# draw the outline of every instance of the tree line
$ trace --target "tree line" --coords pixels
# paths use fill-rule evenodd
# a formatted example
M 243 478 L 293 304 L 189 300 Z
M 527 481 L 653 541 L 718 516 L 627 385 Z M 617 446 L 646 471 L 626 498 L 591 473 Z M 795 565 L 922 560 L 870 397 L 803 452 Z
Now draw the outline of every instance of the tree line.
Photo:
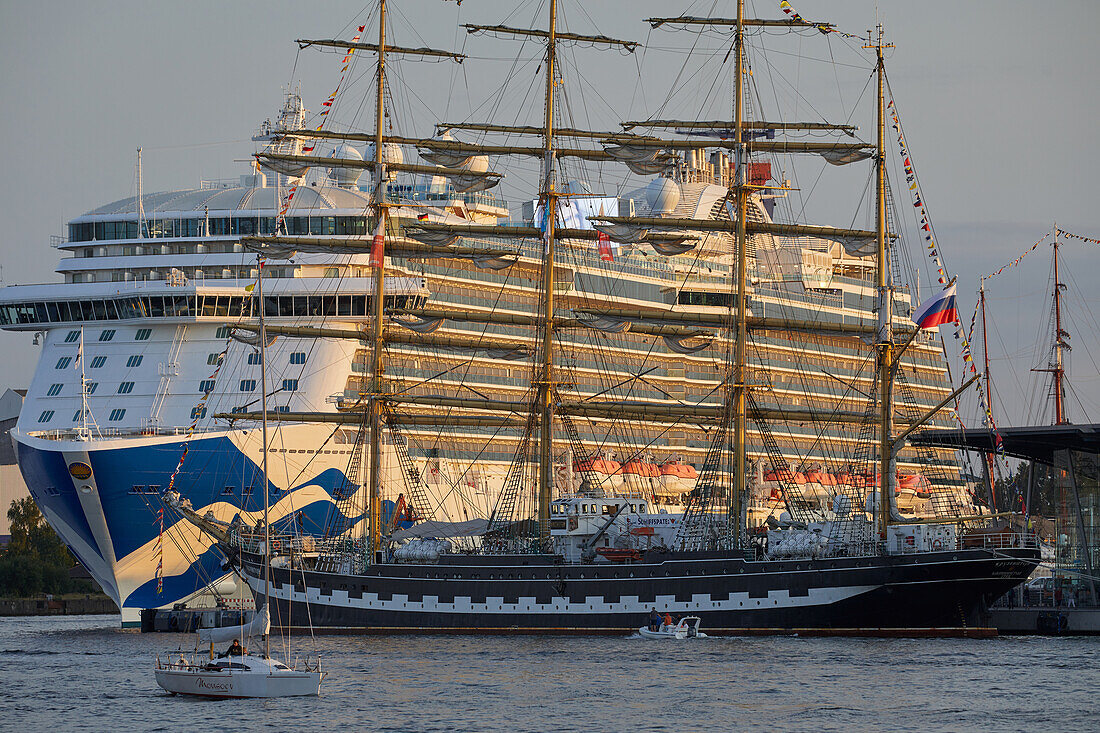
M 11 597 L 27 597 L 44 594 L 87 593 L 100 591 L 93 582 L 86 579 L 70 579 L 70 571 L 76 564 L 75 558 L 46 521 L 31 497 L 13 500 L 7 512 L 11 537 L 9 544 L 0 554 L 0 595 Z

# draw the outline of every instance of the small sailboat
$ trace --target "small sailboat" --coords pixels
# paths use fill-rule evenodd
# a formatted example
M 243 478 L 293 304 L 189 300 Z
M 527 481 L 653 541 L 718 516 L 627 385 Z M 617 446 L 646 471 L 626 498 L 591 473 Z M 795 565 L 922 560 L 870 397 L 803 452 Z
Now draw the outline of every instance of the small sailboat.
M 266 606 L 247 625 L 198 630 L 199 642 L 209 644 L 209 657 L 205 659 L 188 658 L 182 655 L 175 658 L 157 659 L 155 674 L 157 684 L 169 693 L 207 697 L 230 698 L 257 698 L 318 695 L 324 673 L 318 668 L 294 669 L 268 655 L 270 619 Z M 265 648 L 263 655 L 249 654 L 246 646 L 237 643 L 243 638 L 246 642 L 253 637 L 263 637 Z M 234 641 L 233 646 L 223 654 L 214 656 L 214 644 Z
M 265 349 L 266 341 L 264 316 L 261 312 L 259 319 L 263 456 L 262 463 L 264 492 L 263 535 L 262 551 L 265 585 L 265 595 L 258 612 L 247 625 L 198 630 L 199 642 L 209 644 L 208 659 L 201 661 L 180 656 L 174 660 L 162 661 L 158 656 L 155 669 L 156 684 L 170 693 L 223 698 L 260 698 L 319 695 L 323 673 L 318 659 L 315 666 L 297 669 L 272 658 L 270 654 L 270 616 L 268 608 L 271 576 L 271 543 L 269 519 L 270 489 L 268 466 L 267 384 Z M 253 637 L 262 638 L 263 652 L 261 656 L 249 654 L 246 646 L 239 645 L 242 638 L 246 641 Z M 191 509 L 180 501 L 178 494 L 167 492 L 165 501 L 185 513 Z M 263 303 L 263 260 L 258 261 L 257 296 Z M 232 640 L 233 644 L 225 653 L 215 658 L 214 645 Z
M 662 624 L 658 630 L 654 631 L 649 627 L 640 627 L 637 632 L 642 638 L 651 639 L 673 639 L 680 640 L 692 638 L 709 638 L 700 630 L 701 620 L 699 616 L 684 616 L 676 625 Z

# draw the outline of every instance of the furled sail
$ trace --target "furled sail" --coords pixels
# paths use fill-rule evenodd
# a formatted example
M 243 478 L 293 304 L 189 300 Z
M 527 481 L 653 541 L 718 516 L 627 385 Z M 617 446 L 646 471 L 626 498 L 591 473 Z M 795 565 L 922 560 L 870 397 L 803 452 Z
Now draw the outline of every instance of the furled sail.
M 268 635 L 270 628 L 270 616 L 266 605 L 254 614 L 252 620 L 246 624 L 214 628 L 204 628 L 197 631 L 199 642 L 214 644 L 229 642 L 235 639 L 247 639 L 253 637 Z
M 389 317 L 390 320 L 406 328 L 422 334 L 427 334 L 435 332 L 444 323 L 444 318 L 433 318 L 391 314 Z
M 697 353 L 711 346 L 709 341 L 702 344 L 690 345 L 686 343 L 687 339 L 692 337 L 679 337 L 670 335 L 666 335 L 662 337 L 667 348 L 676 353 L 687 355 Z

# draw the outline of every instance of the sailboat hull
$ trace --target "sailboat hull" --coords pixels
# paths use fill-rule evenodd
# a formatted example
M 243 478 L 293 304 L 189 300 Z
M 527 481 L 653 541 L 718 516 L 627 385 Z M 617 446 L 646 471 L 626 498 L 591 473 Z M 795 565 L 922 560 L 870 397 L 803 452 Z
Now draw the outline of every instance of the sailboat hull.
M 205 666 L 189 664 L 185 662 L 158 664 L 154 676 L 159 687 L 172 694 L 218 698 L 264 698 L 318 695 L 323 674 L 319 671 L 301 671 L 289 669 L 269 659 L 249 656 L 233 658 L 219 669 L 209 669 Z
M 573 565 L 557 564 L 552 556 L 449 556 L 438 564 L 413 565 L 385 564 L 371 567 L 362 575 L 279 569 L 273 572 L 273 624 L 343 632 L 569 633 L 631 633 L 651 610 L 700 616 L 709 633 L 736 633 L 751 629 L 878 629 L 959 627 L 980 624 L 987 604 L 1026 578 L 1040 560 L 1033 547 L 997 550 L 972 549 L 900 555 L 756 562 L 720 553 L 652 557 L 640 563 Z M 244 554 L 242 570 L 262 603 L 262 558 Z

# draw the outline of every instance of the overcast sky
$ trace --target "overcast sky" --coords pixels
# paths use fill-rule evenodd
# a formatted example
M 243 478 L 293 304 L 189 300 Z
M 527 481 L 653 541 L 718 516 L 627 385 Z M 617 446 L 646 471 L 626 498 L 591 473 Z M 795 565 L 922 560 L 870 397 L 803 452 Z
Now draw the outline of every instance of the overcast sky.
M 357 2 L 13 2 L 0 1 L 0 133 L 8 141 L 0 190 L 0 262 L 4 284 L 56 281 L 57 251 L 49 248 L 49 235 L 64 234 L 66 221 L 102 204 L 134 194 L 135 147 L 143 145 L 146 191 L 196 187 L 200 179 L 234 178 L 244 171 L 252 132 L 281 105 L 281 88 L 300 81 L 306 105 L 316 112 L 339 76 L 339 56 L 297 49 L 294 38 L 347 38 L 349 27 L 368 21 L 373 3 Z M 887 72 L 948 268 L 959 275 L 960 311 L 970 320 L 979 274 L 991 272 L 1036 242 L 1055 222 L 1063 229 L 1100 239 L 1100 145 L 1097 141 L 1100 4 L 1093 2 L 1002 2 L 881 2 L 877 11 L 895 48 L 889 52 Z M 579 124 L 609 130 L 622 118 L 728 115 L 728 74 L 722 75 L 722 38 L 652 30 L 640 19 L 654 15 L 734 15 L 733 2 L 560 0 L 564 27 L 578 33 L 601 33 L 647 44 L 634 55 L 570 50 L 564 58 L 570 115 Z M 537 123 L 542 119 L 535 47 L 459 32 L 459 22 L 545 25 L 541 2 L 392 0 L 391 43 L 459 49 L 472 56 L 463 64 L 394 64 L 395 131 L 427 136 L 440 118 Z M 767 38 L 776 51 L 761 54 L 759 36 L 751 44 L 760 113 L 791 119 L 848 118 L 861 125 L 860 137 L 872 141 L 868 58 L 854 42 L 812 33 Z M 1050 248 L 1042 248 L 988 284 L 996 406 L 1003 425 L 1050 420 L 1039 409 L 1044 388 L 1028 370 L 1041 364 L 1037 342 L 1049 308 Z M 1071 420 L 1099 421 L 1100 246 L 1071 241 L 1063 249 L 1073 339 Z M 865 223 L 866 207 L 854 218 L 868 170 L 825 171 L 816 163 L 791 172 L 807 222 L 841 225 Z M 800 0 L 793 5 L 805 17 L 833 22 L 841 30 L 860 33 L 876 23 L 876 4 L 866 0 Z M 3 333 L 0 384 L 26 387 L 39 353 L 28 333 Z M 353 68 L 341 99 L 341 124 L 368 129 L 373 108 L 366 97 L 370 65 L 365 54 Z M 522 165 L 509 170 L 508 197 L 528 197 Z M 747 3 L 755 17 L 781 17 L 777 1 Z M 623 180 L 601 178 L 592 184 L 608 193 L 624 188 Z M 687 58 L 690 45 L 712 51 L 707 65 Z

